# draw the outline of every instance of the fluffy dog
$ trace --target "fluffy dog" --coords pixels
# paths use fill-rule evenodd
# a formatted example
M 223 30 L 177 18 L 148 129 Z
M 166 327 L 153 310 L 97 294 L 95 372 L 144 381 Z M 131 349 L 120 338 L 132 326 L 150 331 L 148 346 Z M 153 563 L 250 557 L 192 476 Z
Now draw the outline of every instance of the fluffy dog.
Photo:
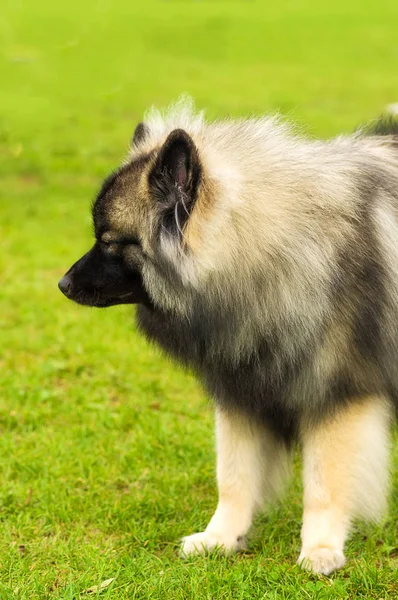
M 241 548 L 256 512 L 280 487 L 287 474 L 293 445 L 299 444 L 303 451 L 304 508 L 300 565 L 326 575 L 345 564 L 344 545 L 353 518 L 376 519 L 385 509 L 388 486 L 389 430 L 398 402 L 398 122 L 390 119 L 346 137 L 325 141 L 301 139 L 276 117 L 208 122 L 184 99 L 163 114 L 153 109 L 137 127 L 127 161 L 104 182 L 92 209 L 96 240 L 92 249 L 76 263 L 58 284 L 65 296 L 82 304 L 100 307 L 137 302 L 137 327 L 168 353 L 195 371 L 215 401 L 219 503 L 206 531 L 183 538 L 182 554 L 200 553 L 218 547 L 230 552 Z

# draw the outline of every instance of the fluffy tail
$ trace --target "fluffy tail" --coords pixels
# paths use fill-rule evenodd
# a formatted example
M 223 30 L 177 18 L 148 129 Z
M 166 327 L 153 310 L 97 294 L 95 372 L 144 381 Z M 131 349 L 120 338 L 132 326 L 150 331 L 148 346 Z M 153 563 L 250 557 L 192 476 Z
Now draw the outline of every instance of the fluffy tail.
M 382 116 L 361 128 L 361 130 L 365 135 L 380 136 L 398 136 L 398 103 L 394 103 L 386 106 L 386 112 Z

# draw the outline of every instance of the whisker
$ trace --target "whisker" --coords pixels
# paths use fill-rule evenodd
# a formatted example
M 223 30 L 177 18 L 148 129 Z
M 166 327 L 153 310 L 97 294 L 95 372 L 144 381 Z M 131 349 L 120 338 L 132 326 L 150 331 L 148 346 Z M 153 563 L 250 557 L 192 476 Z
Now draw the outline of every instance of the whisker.
M 184 197 L 183 193 L 181 196 L 181 202 L 186 213 L 189 218 L 190 214 L 185 204 Z
M 175 217 L 175 221 L 177 226 L 177 228 L 183 240 L 184 240 L 184 234 L 181 228 L 178 215 L 178 208 L 179 204 L 178 201 L 175 205 L 174 213 Z

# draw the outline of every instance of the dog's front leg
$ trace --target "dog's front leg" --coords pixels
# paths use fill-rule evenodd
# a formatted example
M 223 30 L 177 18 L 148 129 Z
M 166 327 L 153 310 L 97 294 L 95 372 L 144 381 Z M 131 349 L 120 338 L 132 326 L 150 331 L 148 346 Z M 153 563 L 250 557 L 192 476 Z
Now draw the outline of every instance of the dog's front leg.
M 279 483 L 287 473 L 288 453 L 285 447 L 266 426 L 258 424 L 242 413 L 216 408 L 217 470 L 219 500 L 217 508 L 205 531 L 185 537 L 182 542 L 181 555 L 185 557 L 191 554 L 200 554 L 217 548 L 224 552 L 234 552 L 244 547 L 246 535 L 251 525 L 255 512 L 262 507 L 264 500 L 279 488 Z

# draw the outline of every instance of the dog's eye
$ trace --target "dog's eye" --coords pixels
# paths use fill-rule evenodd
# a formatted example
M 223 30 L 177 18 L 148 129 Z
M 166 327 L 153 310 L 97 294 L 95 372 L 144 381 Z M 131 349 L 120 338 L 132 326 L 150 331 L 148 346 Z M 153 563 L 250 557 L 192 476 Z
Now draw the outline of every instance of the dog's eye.
M 141 247 L 141 244 L 137 237 L 124 237 L 120 238 L 114 242 L 116 245 L 125 247 L 126 246 L 134 246 Z
M 101 246 L 105 249 L 109 249 L 111 246 L 120 247 L 124 247 L 129 245 L 134 246 L 141 247 L 140 241 L 135 237 L 128 238 L 110 239 L 101 239 L 100 242 Z
M 130 238 L 123 243 L 126 245 L 131 245 L 141 247 L 141 244 L 138 238 L 133 237 L 135 238 Z

